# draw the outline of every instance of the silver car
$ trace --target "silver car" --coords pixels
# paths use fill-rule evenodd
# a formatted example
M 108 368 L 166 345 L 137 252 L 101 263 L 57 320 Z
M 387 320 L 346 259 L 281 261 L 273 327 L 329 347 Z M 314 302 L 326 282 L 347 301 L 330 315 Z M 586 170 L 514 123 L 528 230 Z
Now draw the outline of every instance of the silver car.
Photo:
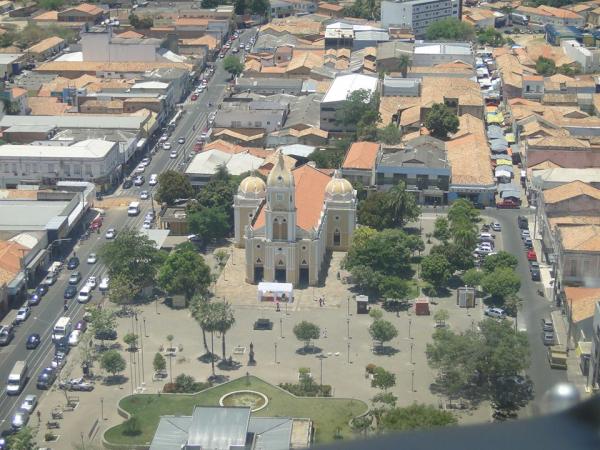
M 24 411 L 28 413 L 29 414 L 31 414 L 36 407 L 38 401 L 37 396 L 32 394 L 33 395 L 27 395 L 24 399 L 19 409 L 20 411 Z
M 25 411 L 19 411 L 14 414 L 12 418 L 11 425 L 14 430 L 19 430 L 26 426 L 28 422 L 29 418 L 29 414 Z

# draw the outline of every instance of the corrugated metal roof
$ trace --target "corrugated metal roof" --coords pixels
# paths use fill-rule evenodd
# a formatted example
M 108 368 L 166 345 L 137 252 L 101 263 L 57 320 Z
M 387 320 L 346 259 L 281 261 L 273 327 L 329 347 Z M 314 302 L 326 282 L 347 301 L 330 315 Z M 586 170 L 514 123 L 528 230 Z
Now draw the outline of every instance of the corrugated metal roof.
M 228 449 L 232 447 L 244 448 L 246 441 L 246 437 L 251 411 L 249 407 L 216 407 L 209 407 L 195 408 L 192 417 L 192 422 L 189 429 L 187 445 L 205 449 Z

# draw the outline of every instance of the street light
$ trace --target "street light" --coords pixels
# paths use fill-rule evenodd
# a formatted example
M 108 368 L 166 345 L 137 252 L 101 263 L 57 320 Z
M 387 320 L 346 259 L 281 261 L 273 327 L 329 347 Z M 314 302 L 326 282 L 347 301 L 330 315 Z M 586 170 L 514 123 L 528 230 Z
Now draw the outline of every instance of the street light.
M 283 338 L 283 332 L 282 323 L 283 321 L 281 317 L 280 318 L 280 337 Z
M 320 392 L 322 396 L 323 377 L 323 359 L 327 358 L 328 357 L 322 354 L 321 354 L 316 356 L 320 361 Z
M 346 319 L 347 325 L 347 338 L 350 339 L 350 319 L 348 318 Z
M 274 355 L 276 365 L 278 363 L 277 360 L 277 344 L 275 341 L 274 346 Z
M 411 391 L 414 392 L 415 392 L 414 385 L 414 373 L 415 375 L 414 368 L 411 372 Z
M 350 364 L 350 341 L 348 341 L 347 346 L 348 351 L 347 356 L 348 360 L 348 364 Z
M 410 318 L 409 318 L 408 335 L 409 339 L 412 339 L 411 332 L 412 319 Z

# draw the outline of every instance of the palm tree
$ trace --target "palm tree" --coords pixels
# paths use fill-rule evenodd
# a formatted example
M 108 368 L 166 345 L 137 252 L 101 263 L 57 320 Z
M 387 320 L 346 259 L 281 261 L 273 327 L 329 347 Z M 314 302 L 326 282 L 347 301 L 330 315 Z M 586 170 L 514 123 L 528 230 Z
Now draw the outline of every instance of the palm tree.
M 402 74 L 402 77 L 405 78 L 407 77 L 407 72 L 410 67 L 412 67 L 412 62 L 409 56 L 405 54 L 402 54 L 399 59 L 398 64 L 398 68 Z
M 455 244 L 461 247 L 466 248 L 472 248 L 476 246 L 477 240 L 477 227 L 475 223 L 471 221 L 465 220 L 454 220 L 451 224 L 451 231 Z
M 402 226 L 406 221 L 418 216 L 419 212 L 419 208 L 414 195 L 406 190 L 406 184 L 404 181 L 400 181 L 397 185 L 393 186 L 389 191 L 387 196 L 388 202 L 388 207 L 392 210 L 394 223 L 399 226 Z
M 205 348 L 206 353 L 209 353 L 206 336 L 206 331 L 211 331 L 205 326 L 207 325 L 208 307 L 209 303 L 204 297 L 200 296 L 195 296 L 192 300 L 189 307 L 193 318 L 197 321 L 201 328 L 202 332 L 203 340 L 203 344 Z
M 222 341 L 222 345 L 223 361 L 227 360 L 226 359 L 226 350 L 225 335 L 231 328 L 235 323 L 235 319 L 232 308 L 228 303 L 222 302 L 214 303 L 215 309 L 216 331 L 221 332 Z

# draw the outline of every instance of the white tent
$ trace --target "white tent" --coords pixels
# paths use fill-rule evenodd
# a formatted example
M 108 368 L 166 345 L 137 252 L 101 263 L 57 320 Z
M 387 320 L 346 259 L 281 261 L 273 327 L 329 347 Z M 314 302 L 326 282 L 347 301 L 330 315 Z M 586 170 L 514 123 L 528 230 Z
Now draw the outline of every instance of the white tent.
M 293 302 L 293 285 L 290 283 L 281 283 L 263 282 L 258 283 L 258 288 L 257 295 L 258 301 L 285 301 L 290 303 Z

